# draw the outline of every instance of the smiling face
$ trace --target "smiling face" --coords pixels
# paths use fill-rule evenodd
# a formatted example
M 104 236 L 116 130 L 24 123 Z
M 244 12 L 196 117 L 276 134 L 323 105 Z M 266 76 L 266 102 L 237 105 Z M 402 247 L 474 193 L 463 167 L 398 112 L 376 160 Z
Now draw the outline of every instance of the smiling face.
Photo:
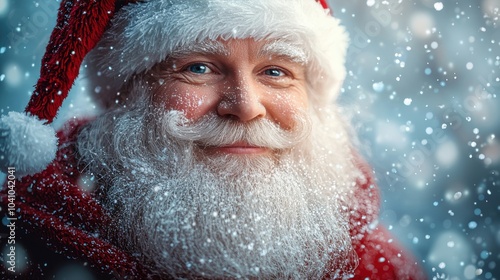
M 339 274 L 351 272 L 355 259 L 349 235 L 348 218 L 344 200 L 359 174 L 351 155 L 348 137 L 342 119 L 338 118 L 334 106 L 329 110 L 319 110 L 313 101 L 314 91 L 308 92 L 310 81 L 306 76 L 308 57 L 301 47 L 281 41 L 256 41 L 252 39 L 236 39 L 225 41 L 209 41 L 178 50 L 146 73 L 138 74 L 123 91 L 124 103 L 114 107 L 81 130 L 78 137 L 78 151 L 82 164 L 100 179 L 102 192 L 98 198 L 104 207 L 114 217 L 110 231 L 116 231 L 116 243 L 138 257 L 153 274 L 170 278 L 215 279 L 240 278 L 277 279 L 319 279 L 334 267 Z
M 175 52 L 165 61 L 156 66 L 151 73 L 154 87 L 153 98 L 154 107 L 183 112 L 188 121 L 195 122 L 209 115 L 215 115 L 219 118 L 232 120 L 242 124 L 248 124 L 261 120 L 267 120 L 286 130 L 293 130 L 295 125 L 295 116 L 299 113 L 307 110 L 308 102 L 306 79 L 305 55 L 299 48 L 287 43 L 274 41 L 256 41 L 252 39 L 232 39 L 225 41 L 209 41 L 190 48 Z M 240 154 L 259 154 L 271 152 L 265 147 L 259 147 L 242 141 L 222 146 L 201 148 L 207 153 Z

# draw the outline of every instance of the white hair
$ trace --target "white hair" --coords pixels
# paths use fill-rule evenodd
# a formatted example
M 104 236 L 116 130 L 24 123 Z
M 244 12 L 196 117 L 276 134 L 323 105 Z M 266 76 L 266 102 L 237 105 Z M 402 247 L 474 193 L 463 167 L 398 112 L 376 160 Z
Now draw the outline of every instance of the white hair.
M 353 161 L 347 134 L 341 122 L 335 115 L 322 112 L 323 120 L 313 111 L 296 115 L 296 129 L 284 131 L 269 121 L 257 121 L 248 125 L 240 124 L 214 116 L 209 116 L 194 124 L 188 123 L 178 111 L 163 112 L 152 107 L 148 97 L 150 89 L 142 83 L 136 83 L 131 90 L 135 98 L 122 107 L 113 109 L 89 124 L 80 132 L 77 145 L 81 162 L 86 166 L 85 171 L 98 176 L 102 182 L 100 200 L 115 219 L 110 233 L 118 244 L 143 261 L 149 268 L 152 275 L 185 278 L 264 278 L 287 279 L 319 279 L 328 273 L 336 279 L 350 276 L 358 262 L 351 244 L 347 208 L 348 192 L 354 185 L 359 173 Z M 272 147 L 275 151 L 272 156 L 201 156 L 197 150 L 204 145 L 218 145 L 243 140 L 261 146 Z
M 92 88 L 99 87 L 99 91 L 93 92 L 97 100 L 108 106 L 118 97 L 116 93 L 120 90 L 123 83 L 135 75 L 147 71 L 157 64 L 165 60 L 173 51 L 206 41 L 251 38 L 258 40 L 278 40 L 296 46 L 295 50 L 300 49 L 302 58 L 307 61 L 307 80 L 316 90 L 308 98 L 318 106 L 331 102 L 337 97 L 346 74 L 344 65 L 348 41 L 348 35 L 338 19 L 331 16 L 328 10 L 323 9 L 315 0 L 189 0 L 146 0 L 139 3 L 126 5 L 115 14 L 108 28 L 96 47 L 90 52 L 86 60 L 89 71 L 87 73 Z

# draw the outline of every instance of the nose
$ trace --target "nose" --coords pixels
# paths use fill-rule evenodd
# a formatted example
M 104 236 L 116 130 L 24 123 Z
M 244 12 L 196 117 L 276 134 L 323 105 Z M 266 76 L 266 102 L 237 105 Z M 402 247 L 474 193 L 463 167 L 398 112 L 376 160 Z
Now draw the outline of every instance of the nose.
M 221 100 L 218 105 L 217 110 L 218 115 L 222 117 L 232 118 L 244 122 L 248 122 L 255 119 L 266 117 L 266 108 L 262 102 L 262 95 L 261 90 L 257 82 L 245 77 L 237 76 L 226 83 L 222 99 Z

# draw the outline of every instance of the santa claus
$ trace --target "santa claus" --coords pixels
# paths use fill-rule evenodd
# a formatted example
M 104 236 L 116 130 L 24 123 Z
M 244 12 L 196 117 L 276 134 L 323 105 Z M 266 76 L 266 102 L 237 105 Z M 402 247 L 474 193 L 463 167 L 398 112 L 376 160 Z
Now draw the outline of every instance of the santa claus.
M 48 277 L 61 265 L 61 259 L 48 257 L 53 252 L 85 264 L 101 278 L 162 279 L 426 279 L 418 265 L 377 222 L 378 194 L 371 172 L 354 150 L 347 123 L 340 117 L 335 101 L 345 75 L 344 63 L 348 39 L 338 20 L 332 17 L 325 1 L 303 0 L 216 0 L 78 1 L 62 0 L 56 27 L 42 62 L 41 76 L 25 113 L 11 113 L 1 119 L 6 133 L 1 147 L 3 168 L 13 167 L 19 180 L 15 184 L 15 216 L 18 228 L 17 243 L 27 248 L 28 266 L 16 275 L 31 278 L 39 276 Z M 50 125 L 81 67 L 85 66 L 94 99 L 104 110 L 97 118 L 72 120 L 55 136 Z M 9 207 L 9 189 L 5 188 L 2 198 L 5 210 Z

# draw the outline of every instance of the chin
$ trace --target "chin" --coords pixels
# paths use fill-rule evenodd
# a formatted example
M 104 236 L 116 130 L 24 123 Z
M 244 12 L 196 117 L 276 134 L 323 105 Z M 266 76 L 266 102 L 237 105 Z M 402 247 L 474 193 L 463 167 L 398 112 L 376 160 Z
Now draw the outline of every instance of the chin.
M 302 130 L 287 132 L 281 131 L 271 124 L 263 122 L 250 127 L 225 123 L 215 125 L 213 119 L 208 119 L 205 124 L 185 126 L 180 113 L 149 111 L 147 106 L 106 113 L 79 132 L 78 149 L 82 162 L 95 169 L 87 171 L 98 175 L 102 188 L 98 198 L 104 207 L 114 218 L 109 235 L 115 237 L 116 243 L 142 260 L 154 276 L 167 277 L 220 279 L 225 278 L 263 278 L 318 279 L 327 273 L 341 277 L 352 272 L 356 260 L 349 233 L 348 215 L 345 211 L 346 193 L 356 180 L 357 173 L 349 155 L 350 151 L 342 147 L 331 150 L 329 142 L 339 144 L 338 127 L 325 128 L 316 120 L 305 121 Z M 206 146 L 225 146 L 243 141 L 258 147 L 269 147 L 270 154 L 205 153 L 195 143 L 201 142 Z M 326 139 L 330 130 L 337 131 L 336 138 Z

